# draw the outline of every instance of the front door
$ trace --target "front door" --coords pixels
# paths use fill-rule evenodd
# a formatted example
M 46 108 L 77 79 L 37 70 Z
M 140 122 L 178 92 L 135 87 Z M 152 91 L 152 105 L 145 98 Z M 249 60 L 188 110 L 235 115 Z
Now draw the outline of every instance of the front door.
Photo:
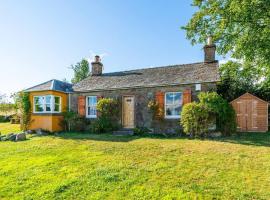
M 134 128 L 134 97 L 132 96 L 124 96 L 123 99 L 123 127 L 126 128 Z

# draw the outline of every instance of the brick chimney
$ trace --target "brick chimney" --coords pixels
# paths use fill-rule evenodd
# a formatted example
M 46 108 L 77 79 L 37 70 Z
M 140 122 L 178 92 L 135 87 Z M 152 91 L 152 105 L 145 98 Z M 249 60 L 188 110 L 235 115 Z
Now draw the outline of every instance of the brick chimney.
M 216 61 L 215 58 L 216 45 L 214 44 L 213 43 L 212 37 L 210 35 L 207 40 L 207 44 L 204 47 L 204 62 L 207 63 L 215 62 Z
M 92 67 L 92 71 L 91 72 L 92 76 L 98 76 L 102 75 L 103 68 L 103 64 L 101 62 L 100 56 L 96 55 L 95 58 L 96 59 L 92 62 L 91 63 Z

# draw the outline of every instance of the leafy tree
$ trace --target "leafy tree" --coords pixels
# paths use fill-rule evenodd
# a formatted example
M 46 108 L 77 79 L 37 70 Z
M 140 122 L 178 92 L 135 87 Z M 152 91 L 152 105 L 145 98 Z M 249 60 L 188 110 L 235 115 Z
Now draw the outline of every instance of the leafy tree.
M 246 92 L 254 93 L 254 92 L 258 86 L 259 82 L 262 78 L 262 74 L 259 69 L 252 65 L 247 63 L 246 64 L 242 64 L 238 62 L 237 62 L 230 61 L 225 64 L 222 64 L 219 69 L 220 70 L 221 82 L 218 84 L 217 91 L 221 96 L 229 101 L 231 101 Z
M 193 0 L 193 6 L 197 7 L 198 11 L 193 16 L 186 26 L 181 28 L 186 30 L 187 38 L 191 40 L 192 44 L 200 43 L 204 43 L 209 35 L 213 36 L 214 41 L 217 43 L 217 50 L 219 54 L 223 55 L 230 53 L 233 58 L 242 59 L 247 62 L 254 62 L 255 66 L 267 69 L 269 74 L 270 68 L 270 10 L 270 1 L 262 0 Z
M 267 101 L 270 101 L 270 76 L 265 76 L 264 71 L 260 69 L 249 63 L 243 63 L 230 61 L 225 64 L 220 65 L 219 72 L 220 70 L 221 82 L 217 86 L 217 91 L 219 95 L 220 95 L 228 101 L 231 101 L 243 94 L 247 92 L 251 93 Z
M 74 77 L 71 81 L 72 83 L 76 83 L 86 78 L 89 74 L 90 73 L 89 68 L 89 63 L 86 59 L 82 59 L 82 61 L 77 63 L 77 64 L 71 66 L 71 68 L 74 72 Z

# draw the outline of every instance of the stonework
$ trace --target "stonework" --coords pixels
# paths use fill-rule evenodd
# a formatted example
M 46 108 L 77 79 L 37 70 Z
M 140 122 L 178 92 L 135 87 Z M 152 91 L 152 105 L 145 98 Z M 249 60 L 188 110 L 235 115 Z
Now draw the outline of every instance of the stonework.
M 175 134 L 180 132 L 181 128 L 179 123 L 179 119 L 165 119 L 161 121 L 152 120 L 152 115 L 149 110 L 147 106 L 150 100 L 155 100 L 155 94 L 158 92 L 182 92 L 186 89 L 192 89 L 192 101 L 197 101 L 197 96 L 200 91 L 195 91 L 195 84 L 190 84 L 188 85 L 169 86 L 157 87 L 140 88 L 124 89 L 113 90 L 90 92 L 78 92 L 71 94 L 71 110 L 78 112 L 78 96 L 101 96 L 105 98 L 111 98 L 118 99 L 122 106 L 122 97 L 125 96 L 131 96 L 131 95 L 135 97 L 135 127 L 146 127 L 153 130 L 154 133 L 167 134 Z M 216 83 L 202 83 L 201 91 L 216 91 Z M 119 119 L 120 123 L 122 122 L 121 119 Z M 122 114 L 122 108 L 120 112 Z

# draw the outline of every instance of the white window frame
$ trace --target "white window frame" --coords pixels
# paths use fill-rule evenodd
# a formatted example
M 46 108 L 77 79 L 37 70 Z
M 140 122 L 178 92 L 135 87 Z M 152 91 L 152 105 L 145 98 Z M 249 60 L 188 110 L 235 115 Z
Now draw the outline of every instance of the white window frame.
M 97 105 L 93 106 L 94 105 L 91 106 L 87 103 L 89 103 L 89 100 L 87 99 L 92 98 L 96 98 L 96 103 L 98 101 L 97 96 L 93 96 L 95 95 L 91 96 L 86 96 L 86 107 L 85 112 L 86 110 L 86 117 L 89 118 L 97 118 L 97 115 L 89 115 L 88 112 L 88 108 L 91 107 L 95 107 L 96 111 L 97 114 L 97 107 L 96 109 Z
M 181 106 L 183 106 L 183 93 L 181 92 L 166 92 L 164 96 L 165 100 L 164 109 L 165 119 L 179 119 L 181 118 L 181 114 L 179 112 L 179 115 L 167 115 L 166 109 L 167 107 L 167 102 L 166 98 L 167 94 L 173 93 L 173 94 L 177 93 L 181 94 Z
M 61 113 L 62 104 L 62 100 L 61 96 L 51 95 L 37 95 L 37 96 L 33 96 L 33 113 L 41 114 L 56 113 Z M 36 111 L 35 105 L 36 107 L 35 100 L 36 97 L 38 98 L 42 97 L 43 99 L 42 105 L 43 109 L 43 111 Z M 46 100 L 45 100 L 47 96 L 50 96 L 51 98 L 50 103 L 51 111 L 46 111 Z M 59 111 L 53 111 L 55 107 L 54 97 L 59 97 Z

